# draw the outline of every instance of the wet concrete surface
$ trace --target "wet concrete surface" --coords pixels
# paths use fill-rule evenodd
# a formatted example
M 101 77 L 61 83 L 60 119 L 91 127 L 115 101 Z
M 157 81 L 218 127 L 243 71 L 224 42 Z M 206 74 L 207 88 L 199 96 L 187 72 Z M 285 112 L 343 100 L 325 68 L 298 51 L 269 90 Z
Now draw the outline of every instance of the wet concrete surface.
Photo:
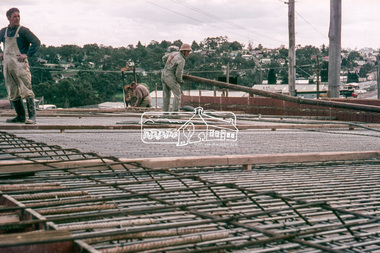
M 119 158 L 139 158 L 192 156 L 241 155 L 299 153 L 328 152 L 367 151 L 380 150 L 380 129 L 379 125 L 356 127 L 350 130 L 344 123 L 341 127 L 334 127 L 338 122 L 301 119 L 286 119 L 292 123 L 287 123 L 277 118 L 257 120 L 237 120 L 237 124 L 243 125 L 262 126 L 264 129 L 249 129 L 238 130 L 237 141 L 201 142 L 180 146 L 174 144 L 154 143 L 144 143 L 139 125 L 140 117 L 133 117 L 116 116 L 108 117 L 37 117 L 38 125 L 101 125 L 105 126 L 126 124 L 135 125 L 137 129 L 117 130 L 110 129 L 94 130 L 90 129 L 78 130 L 66 130 L 62 133 L 58 130 L 43 130 L 33 129 L 11 130 L 0 130 L 38 142 L 54 145 L 58 145 L 64 148 L 74 148 L 84 152 L 94 152 L 102 156 L 111 156 Z M 303 127 L 305 123 L 314 124 L 315 128 L 307 128 Z M 329 126 L 319 127 L 325 122 L 334 123 Z M 272 128 L 280 125 L 285 127 L 282 129 Z M 0 122 L 5 122 L 5 118 L 0 116 Z

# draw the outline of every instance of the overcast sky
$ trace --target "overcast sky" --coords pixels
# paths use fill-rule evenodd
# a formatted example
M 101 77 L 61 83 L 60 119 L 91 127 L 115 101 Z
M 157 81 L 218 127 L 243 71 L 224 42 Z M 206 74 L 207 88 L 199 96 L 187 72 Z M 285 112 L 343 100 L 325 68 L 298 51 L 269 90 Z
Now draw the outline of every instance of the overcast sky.
M 255 46 L 261 43 L 264 47 L 273 48 L 283 45 L 288 46 L 288 5 L 280 0 L 129 0 L 18 0 L 1 0 L 0 12 L 4 14 L 0 16 L 1 27 L 8 26 L 8 21 L 4 13 L 11 7 L 20 8 L 21 24 L 31 29 L 45 45 L 59 46 L 69 44 L 82 45 L 95 43 L 99 45 L 118 47 L 136 45 L 139 41 L 147 46 L 151 41 L 159 41 L 166 40 L 172 42 L 179 39 L 185 43 L 200 42 L 208 37 L 227 36 L 230 42 L 237 41 L 247 46 L 250 41 Z M 380 0 L 342 0 L 342 48 L 359 49 L 365 47 L 380 48 Z M 295 2 L 296 16 L 296 44 L 301 46 L 312 45 L 318 47 L 329 44 L 328 34 L 330 18 L 330 0 L 299 0 Z

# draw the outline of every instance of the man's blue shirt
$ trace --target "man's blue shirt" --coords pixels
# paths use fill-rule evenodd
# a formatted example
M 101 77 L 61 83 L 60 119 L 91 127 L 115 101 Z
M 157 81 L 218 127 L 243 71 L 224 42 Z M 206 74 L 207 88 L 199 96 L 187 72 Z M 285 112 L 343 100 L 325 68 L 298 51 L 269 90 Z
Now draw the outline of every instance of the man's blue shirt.
M 39 39 L 27 28 L 23 26 L 22 25 L 19 31 L 19 36 L 17 39 L 17 44 L 21 53 L 21 54 L 25 54 L 29 57 L 28 58 L 33 56 L 37 51 L 40 47 L 41 43 Z M 8 32 L 7 36 L 10 37 L 14 37 L 15 34 L 17 30 L 18 26 L 12 27 L 8 26 Z M 5 43 L 5 34 L 6 28 L 4 28 L 0 30 L 0 42 Z M 0 52 L 2 52 L 1 50 L 0 48 Z

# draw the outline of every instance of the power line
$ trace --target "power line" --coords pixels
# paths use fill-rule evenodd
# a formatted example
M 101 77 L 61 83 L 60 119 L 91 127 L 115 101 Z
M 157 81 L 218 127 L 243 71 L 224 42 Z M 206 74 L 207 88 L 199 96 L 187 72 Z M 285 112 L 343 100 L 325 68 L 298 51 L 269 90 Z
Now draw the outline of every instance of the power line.
M 299 13 L 296 10 L 296 14 L 301 18 L 316 31 L 325 38 L 326 38 L 328 37 L 321 32 L 307 20 Z M 288 4 L 288 2 L 281 0 L 277 0 L 280 2 L 285 3 L 283 4 Z
M 300 14 L 297 12 L 295 13 L 299 16 L 308 24 L 321 35 L 325 38 L 327 38 L 325 39 L 329 38 L 322 33 L 309 22 Z
M 301 68 L 297 66 L 295 67 L 299 70 L 300 70 L 308 75 L 309 77 L 313 75 L 309 73 Z
M 210 26 L 229 33 L 232 33 L 239 36 L 244 37 L 248 39 L 250 39 L 250 38 L 244 35 L 239 34 L 235 32 L 225 30 L 225 29 L 209 24 L 202 21 L 189 16 L 173 10 L 159 5 L 148 1 L 146 1 L 146 2 L 155 6 L 166 10 L 177 14 L 185 17 L 190 19 Z
M 253 31 L 252 28 L 247 28 L 232 22 L 224 19 L 213 14 L 205 11 L 201 9 L 195 7 L 183 2 L 184 1 L 178 0 L 171 0 L 174 2 L 178 4 L 186 7 L 194 11 L 202 14 L 209 17 L 217 20 L 226 24 L 230 25 L 239 29 L 244 30 L 251 32 L 256 33 L 256 34 L 276 42 L 281 43 L 283 42 L 275 39 L 274 39 L 271 37 L 264 34 L 262 34 L 256 31 Z
M 192 6 L 183 2 L 180 0 L 171 0 L 174 1 L 176 3 L 186 7 L 193 10 L 194 11 L 205 15 L 209 17 L 217 20 L 235 27 L 243 30 L 247 30 L 245 27 L 241 26 L 229 21 L 227 21 L 217 16 L 203 10 Z

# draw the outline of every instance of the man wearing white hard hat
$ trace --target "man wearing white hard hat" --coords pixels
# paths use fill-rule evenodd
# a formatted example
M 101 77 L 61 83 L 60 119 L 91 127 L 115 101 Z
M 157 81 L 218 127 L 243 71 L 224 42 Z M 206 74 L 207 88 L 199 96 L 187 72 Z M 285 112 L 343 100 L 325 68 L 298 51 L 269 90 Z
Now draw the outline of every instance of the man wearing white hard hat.
M 181 89 L 180 84 L 184 83 L 182 76 L 185 64 L 185 60 L 188 56 L 192 50 L 190 44 L 183 44 L 181 47 L 179 52 L 174 52 L 166 54 L 162 57 L 163 62 L 165 66 L 162 72 L 161 78 L 163 89 L 163 112 L 169 112 L 170 98 L 172 92 L 174 96 L 172 110 L 174 113 L 179 111 L 181 96 Z

